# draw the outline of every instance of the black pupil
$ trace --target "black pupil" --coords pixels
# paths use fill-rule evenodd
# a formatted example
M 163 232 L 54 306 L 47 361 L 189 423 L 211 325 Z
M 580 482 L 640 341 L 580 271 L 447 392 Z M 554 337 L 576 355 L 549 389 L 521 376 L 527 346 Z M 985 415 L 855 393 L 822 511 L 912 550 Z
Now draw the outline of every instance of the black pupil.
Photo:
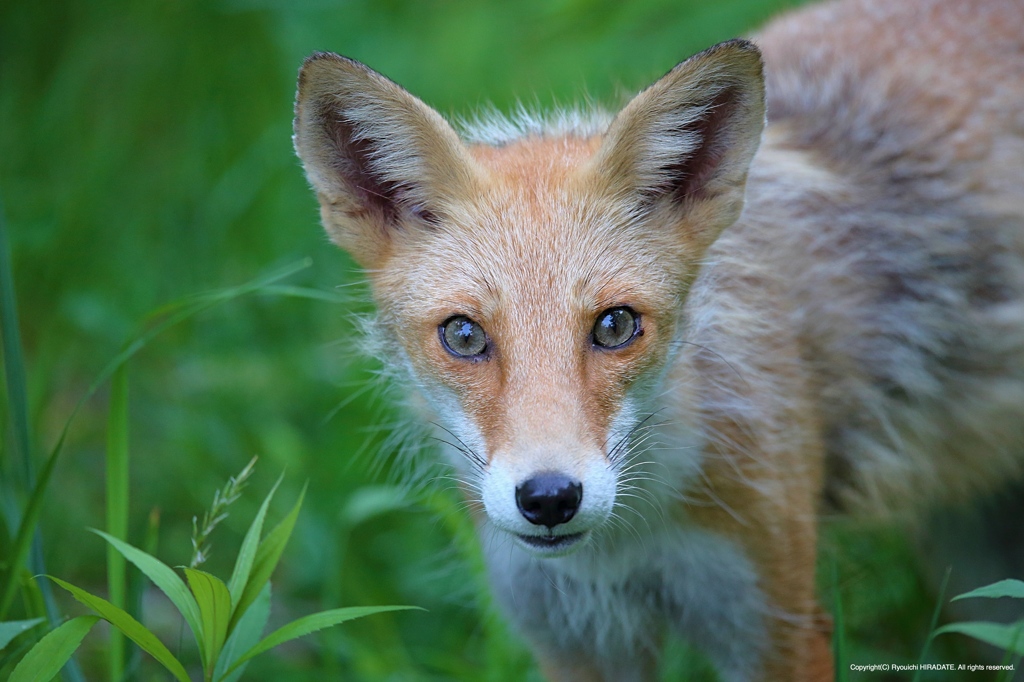
M 477 355 L 483 351 L 485 344 L 484 336 L 481 327 L 468 318 L 458 318 L 449 322 L 445 328 L 445 339 L 452 350 L 461 355 Z
M 595 339 L 599 345 L 606 347 L 615 347 L 623 344 L 632 338 L 635 329 L 635 318 L 630 312 L 622 308 L 618 308 L 607 312 L 599 318 L 595 331 Z

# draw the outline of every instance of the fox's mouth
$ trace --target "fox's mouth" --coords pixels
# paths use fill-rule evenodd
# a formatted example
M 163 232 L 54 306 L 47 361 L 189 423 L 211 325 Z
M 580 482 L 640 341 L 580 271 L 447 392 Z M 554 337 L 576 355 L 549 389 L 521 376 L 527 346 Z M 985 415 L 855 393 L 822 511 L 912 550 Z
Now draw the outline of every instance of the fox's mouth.
M 566 554 L 580 546 L 587 535 L 587 532 L 557 535 L 528 535 L 516 534 L 515 537 L 528 548 L 538 554 L 553 556 Z

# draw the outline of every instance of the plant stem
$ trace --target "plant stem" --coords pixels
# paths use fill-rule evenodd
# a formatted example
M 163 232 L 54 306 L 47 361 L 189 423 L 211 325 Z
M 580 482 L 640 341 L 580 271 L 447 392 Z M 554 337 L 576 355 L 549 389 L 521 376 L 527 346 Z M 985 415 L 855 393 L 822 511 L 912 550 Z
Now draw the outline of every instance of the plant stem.
M 112 378 L 108 430 L 106 461 L 106 495 L 107 533 L 120 540 L 127 541 L 129 486 L 128 411 L 127 364 L 118 369 Z M 109 601 L 119 608 L 124 609 L 126 605 L 126 564 L 123 555 L 108 543 L 107 550 L 107 570 Z M 118 629 L 112 628 L 110 636 L 110 644 L 108 654 L 110 682 L 121 682 L 124 676 L 125 654 L 125 637 Z

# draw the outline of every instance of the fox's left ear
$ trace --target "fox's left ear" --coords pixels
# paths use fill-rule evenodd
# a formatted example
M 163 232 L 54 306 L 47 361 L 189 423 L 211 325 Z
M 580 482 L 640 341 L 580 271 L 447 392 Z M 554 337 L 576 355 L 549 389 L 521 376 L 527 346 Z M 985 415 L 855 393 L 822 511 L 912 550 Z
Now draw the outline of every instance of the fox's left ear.
M 684 61 L 636 97 L 615 117 L 590 168 L 616 197 L 633 197 L 640 215 L 662 218 L 681 225 L 687 239 L 702 250 L 711 244 L 721 231 L 737 219 L 742 208 L 747 172 L 765 124 L 764 80 L 760 50 L 748 41 L 734 40 L 716 45 Z

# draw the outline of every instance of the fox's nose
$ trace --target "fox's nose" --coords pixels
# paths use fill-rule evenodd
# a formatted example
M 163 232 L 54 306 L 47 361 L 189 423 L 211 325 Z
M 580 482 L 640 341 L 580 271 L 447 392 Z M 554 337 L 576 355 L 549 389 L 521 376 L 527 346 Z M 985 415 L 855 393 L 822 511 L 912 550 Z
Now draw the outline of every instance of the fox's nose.
M 582 484 L 563 474 L 550 472 L 542 472 L 528 479 L 516 488 L 516 501 L 521 514 L 530 522 L 536 525 L 543 525 L 550 528 L 569 521 L 579 509 L 583 493 Z

